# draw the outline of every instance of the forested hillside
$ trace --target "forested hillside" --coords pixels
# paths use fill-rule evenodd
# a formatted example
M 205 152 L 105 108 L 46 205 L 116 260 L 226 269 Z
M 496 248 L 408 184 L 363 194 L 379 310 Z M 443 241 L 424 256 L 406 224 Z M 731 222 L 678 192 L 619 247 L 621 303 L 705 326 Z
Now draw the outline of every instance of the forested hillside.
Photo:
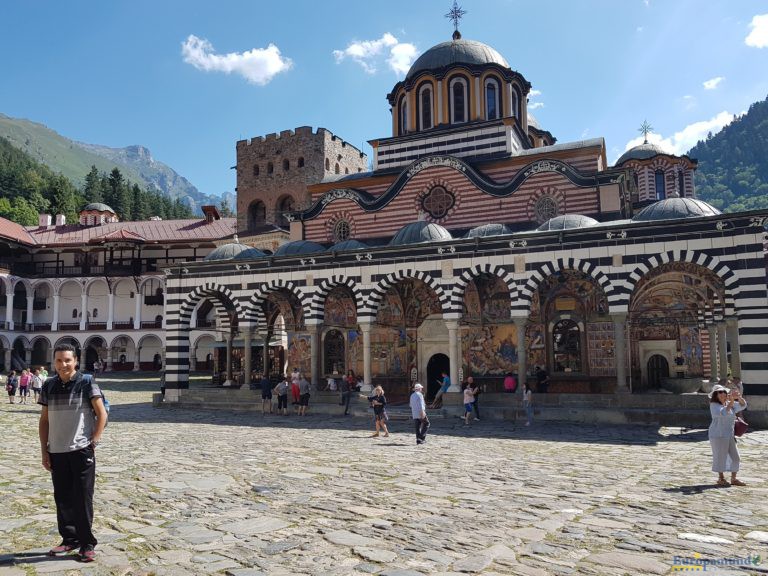
M 65 214 L 68 222 L 78 222 L 77 212 L 88 202 L 103 202 L 111 206 L 122 220 L 144 220 L 153 215 L 166 219 L 195 217 L 190 208 L 179 199 L 173 200 L 158 191 L 144 189 L 124 177 L 116 167 L 109 174 L 100 171 L 94 166 L 84 177 L 85 185 L 80 190 L 66 177 L 51 170 L 11 144 L 8 140 L 0 137 L 0 215 L 23 225 L 37 225 L 39 213 Z
M 715 135 L 709 134 L 706 140 L 701 141 L 688 152 L 689 156 L 700 161 L 696 173 L 696 191 L 699 198 L 726 212 L 732 212 L 768 208 L 768 99 L 752 104 L 747 113 L 735 120 Z

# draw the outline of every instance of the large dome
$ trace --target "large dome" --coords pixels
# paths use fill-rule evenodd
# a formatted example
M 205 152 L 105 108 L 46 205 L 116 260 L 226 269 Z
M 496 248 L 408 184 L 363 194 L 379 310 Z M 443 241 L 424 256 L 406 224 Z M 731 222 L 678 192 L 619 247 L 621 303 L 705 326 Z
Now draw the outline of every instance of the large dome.
M 654 203 L 644 208 L 633 217 L 631 221 L 650 221 L 692 218 L 711 216 L 722 214 L 720 211 L 707 203 L 700 200 L 689 198 L 669 198 Z
M 565 215 L 557 216 L 550 219 L 537 228 L 538 231 L 550 231 L 572 229 L 592 227 L 600 223 L 596 220 L 587 216 L 576 214 L 567 214 Z
M 471 40 L 457 39 L 436 45 L 424 52 L 414 63 L 406 75 L 406 79 L 412 78 L 422 71 L 435 70 L 460 64 L 479 66 L 491 64 L 496 64 L 505 68 L 509 68 L 507 61 L 493 48 L 483 43 Z
M 354 239 L 348 239 L 343 241 L 339 242 L 331 247 L 328 251 L 345 251 L 352 250 L 365 249 L 369 247 L 364 243 Z
M 234 258 L 236 260 L 254 260 L 260 258 L 266 257 L 268 255 L 255 247 L 251 247 L 245 250 L 244 250 L 237 254 Z
M 301 255 L 325 251 L 325 247 L 318 243 L 306 240 L 299 240 L 297 241 L 289 242 L 280 246 L 274 253 L 274 256 L 282 256 Z
M 204 257 L 204 261 L 228 260 L 232 259 L 244 251 L 248 250 L 250 246 L 237 242 L 233 242 L 218 247 Z
M 114 214 L 116 213 L 111 207 L 103 203 L 98 202 L 94 202 L 86 205 L 81 211 L 91 211 L 89 210 L 104 212 L 110 212 Z
M 511 234 L 511 230 L 505 225 L 501 223 L 490 223 L 473 228 L 466 233 L 465 238 L 489 237 L 502 235 Z
M 629 160 L 644 160 L 652 158 L 657 155 L 662 154 L 670 154 L 657 145 L 646 142 L 630 149 L 620 156 L 618 160 L 616 161 L 615 166 L 619 166 Z
M 397 246 L 434 241 L 441 241 L 453 239 L 451 233 L 440 225 L 424 221 L 419 221 L 407 225 L 400 229 L 390 242 L 389 246 Z

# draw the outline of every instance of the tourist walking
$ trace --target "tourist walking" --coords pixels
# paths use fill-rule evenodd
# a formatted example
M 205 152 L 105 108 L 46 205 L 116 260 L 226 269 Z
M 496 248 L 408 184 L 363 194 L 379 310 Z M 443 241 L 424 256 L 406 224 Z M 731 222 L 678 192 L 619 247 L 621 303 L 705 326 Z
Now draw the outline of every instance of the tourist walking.
M 467 381 L 463 387 L 463 401 L 465 410 L 464 415 L 464 425 L 469 426 L 473 410 L 474 394 L 474 390 Z
M 526 415 L 526 422 L 525 426 L 530 426 L 532 422 L 534 413 L 532 389 L 531 389 L 529 384 L 526 380 L 523 385 L 524 386 L 523 393 L 523 405 Z
M 708 433 L 713 458 L 712 471 L 718 474 L 717 486 L 744 486 L 747 485 L 736 477 L 740 467 L 740 455 L 735 441 L 734 428 L 737 414 L 746 408 L 746 402 L 737 389 L 731 390 L 717 383 L 710 393 L 710 410 L 712 419 Z M 731 475 L 730 484 L 725 477 L 725 472 L 730 469 Z M 730 465 L 726 461 L 730 459 Z
M 379 385 L 374 388 L 371 396 L 360 395 L 360 397 L 367 399 L 373 408 L 374 414 L 375 432 L 371 437 L 378 437 L 381 429 L 384 437 L 390 436 L 386 424 L 387 417 L 386 412 L 386 407 L 387 401 L 382 387 Z
M 19 382 L 19 378 L 13 369 L 9 374 L 7 379 L 6 386 L 6 390 L 8 394 L 9 398 L 9 403 L 14 404 L 15 402 L 15 398 Z
M 281 413 L 286 416 L 288 415 L 288 395 L 289 385 L 286 378 L 282 377 L 281 381 L 277 385 L 274 390 L 278 400 L 277 413 L 279 414 Z
M 423 386 L 418 382 L 413 385 L 413 391 L 410 397 L 410 406 L 414 423 L 416 436 L 416 442 L 418 445 L 426 443 L 426 437 L 430 424 L 426 412 L 426 406 L 423 394 Z
M 451 381 L 449 376 L 447 372 L 443 371 L 442 374 L 441 380 L 437 381 L 440 383 L 440 387 L 435 397 L 430 405 L 430 409 L 438 409 L 442 407 L 443 401 L 442 397 L 445 392 L 447 392 L 451 385 Z
M 31 382 L 32 376 L 28 369 L 23 369 L 21 375 L 19 378 L 19 388 L 20 404 L 26 404 L 29 394 L 29 389 Z
M 503 383 L 504 393 L 515 393 L 517 386 L 517 382 L 513 373 L 512 372 L 508 372 L 505 377 Z
M 479 403 L 479 397 L 481 393 L 481 389 L 479 384 L 475 383 L 474 379 L 471 375 L 467 380 L 469 386 L 473 391 L 473 395 L 474 399 L 472 405 L 475 415 L 475 419 L 479 421 L 480 420 Z
M 107 422 L 107 416 L 102 393 L 92 376 L 83 374 L 76 369 L 77 361 L 74 347 L 65 344 L 57 346 L 54 351 L 56 375 L 44 383 L 39 401 L 42 407 L 39 423 L 39 435 L 43 468 L 51 472 L 57 515 L 58 530 L 63 541 L 49 551 L 49 555 L 59 555 L 79 548 L 78 559 L 83 562 L 94 561 L 97 541 L 92 531 L 93 513 L 93 496 L 95 480 L 96 450 Z
M 348 375 L 347 377 L 343 378 L 341 382 L 341 398 L 340 405 L 344 406 L 344 416 L 349 415 L 350 404 L 352 393 L 355 385 L 354 376 L 351 381 Z
M 270 381 L 266 373 L 261 375 L 260 384 L 262 403 L 262 414 L 272 413 L 272 386 Z
M 541 366 L 537 366 L 535 371 L 535 375 L 537 383 L 536 390 L 541 393 L 547 393 L 549 384 L 549 377 L 547 372 Z
M 38 401 L 39 397 L 42 387 L 44 381 L 40 373 L 40 369 L 35 369 L 32 378 L 31 384 L 35 403 L 39 402 Z
M 298 414 L 301 416 L 305 416 L 308 409 L 310 396 L 310 383 L 303 375 L 299 381 L 299 407 Z

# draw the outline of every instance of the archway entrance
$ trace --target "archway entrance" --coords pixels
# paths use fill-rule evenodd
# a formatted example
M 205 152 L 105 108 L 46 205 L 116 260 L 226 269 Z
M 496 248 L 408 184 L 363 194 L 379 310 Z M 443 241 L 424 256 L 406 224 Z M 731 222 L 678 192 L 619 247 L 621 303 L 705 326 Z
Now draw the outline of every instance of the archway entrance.
M 442 372 L 449 373 L 450 367 L 449 357 L 441 352 L 430 357 L 427 366 L 427 397 L 430 401 L 435 397 L 442 384 Z
M 669 365 L 667 359 L 661 355 L 655 354 L 649 358 L 647 365 L 648 375 L 648 383 L 651 388 L 660 388 L 663 378 L 669 377 Z

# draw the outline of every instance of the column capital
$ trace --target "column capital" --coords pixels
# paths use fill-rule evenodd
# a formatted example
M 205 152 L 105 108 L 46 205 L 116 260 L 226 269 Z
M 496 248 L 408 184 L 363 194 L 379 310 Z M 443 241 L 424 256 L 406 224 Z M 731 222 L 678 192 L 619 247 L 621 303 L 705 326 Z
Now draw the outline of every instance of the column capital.
M 370 333 L 371 329 L 372 329 L 373 323 L 369 322 L 360 322 L 359 325 L 361 332 L 366 333 Z
M 445 320 L 445 323 L 446 327 L 449 331 L 452 330 L 458 330 L 459 326 L 459 324 L 458 320 Z
M 522 317 L 518 316 L 516 317 L 512 317 L 512 319 L 513 323 L 517 326 L 523 325 L 524 327 L 528 322 L 528 316 Z
M 614 312 L 609 315 L 610 318 L 616 323 L 621 322 L 619 323 L 624 323 L 627 321 L 628 317 L 628 313 L 626 312 Z

